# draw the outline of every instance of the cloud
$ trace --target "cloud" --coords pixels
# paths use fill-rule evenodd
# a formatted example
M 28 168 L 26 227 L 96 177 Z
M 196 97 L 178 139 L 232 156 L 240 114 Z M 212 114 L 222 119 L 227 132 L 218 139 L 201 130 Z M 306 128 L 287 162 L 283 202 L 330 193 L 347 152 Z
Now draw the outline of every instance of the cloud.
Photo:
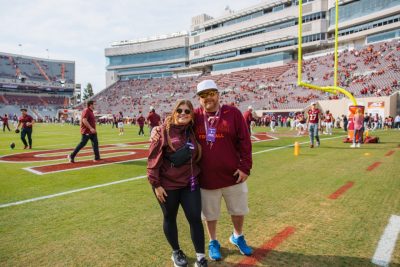
M 163 1 L 135 0 L 98 1 L 90 0 L 83 1 L 79 0 L 39 0 L 35 1 L 21 0 L 0 0 L 0 20 L 2 41 L 0 45 L 0 51 L 46 58 L 48 48 L 50 58 L 76 61 L 76 82 L 84 86 L 90 81 L 93 85 L 95 93 L 105 88 L 105 62 L 104 49 L 110 46 L 113 41 L 135 39 L 190 29 L 191 17 L 204 13 L 214 16 L 221 16 L 226 4 L 235 9 L 241 9 L 260 2 L 260 0 L 229 0 L 223 1 L 205 0 L 199 1 L 167 0 Z M 22 43 L 22 47 L 17 46 Z

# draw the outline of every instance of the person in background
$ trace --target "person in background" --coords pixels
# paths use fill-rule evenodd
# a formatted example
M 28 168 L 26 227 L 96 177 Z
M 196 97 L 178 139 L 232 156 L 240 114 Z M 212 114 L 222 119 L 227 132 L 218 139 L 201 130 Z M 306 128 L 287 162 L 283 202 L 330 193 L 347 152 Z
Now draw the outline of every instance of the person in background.
M 311 109 L 308 110 L 307 124 L 307 128 L 309 132 L 310 140 L 310 148 L 314 148 L 314 136 L 316 140 L 316 146 L 318 147 L 320 146 L 319 129 L 322 127 L 320 126 L 321 120 L 321 114 L 320 110 L 316 107 L 316 103 L 314 102 L 312 103 L 311 104 Z
M 138 134 L 139 136 L 142 135 L 144 136 L 144 132 L 145 118 L 143 116 L 141 111 L 139 111 L 139 116 L 136 121 L 139 126 L 140 129 L 139 130 Z
M 249 132 L 250 134 L 251 132 L 251 122 L 254 120 L 252 114 L 253 110 L 252 106 L 249 106 L 247 111 L 245 112 L 244 112 L 243 116 L 247 125 Z
M 273 113 L 270 117 L 271 122 L 270 123 L 270 127 L 272 132 L 275 132 L 276 120 L 276 118 L 274 114 Z
M 101 160 L 99 150 L 98 140 L 96 128 L 96 120 L 93 112 L 94 110 L 94 101 L 91 100 L 87 102 L 87 108 L 84 109 L 81 115 L 81 122 L 80 126 L 81 140 L 73 152 L 69 155 L 67 157 L 70 163 L 74 163 L 76 156 L 83 147 L 85 147 L 88 141 L 91 140 L 93 150 L 95 157 L 93 162 L 98 162 Z
M 120 111 L 117 118 L 117 124 L 118 122 L 117 126 L 119 131 L 119 135 L 123 135 L 124 133 L 124 119 L 122 111 Z
M 161 125 L 161 117 L 156 113 L 154 108 L 152 108 L 147 118 L 147 122 L 149 126 L 150 134 L 152 130 L 152 129 L 157 126 Z
M 362 112 L 361 109 L 357 109 L 355 114 L 353 118 L 354 128 L 353 144 L 349 147 L 353 148 L 357 147 L 359 148 L 362 142 L 363 138 L 363 132 L 364 126 L 363 128 L 364 121 L 364 117 Z
M 9 132 L 10 130 L 8 119 L 8 115 L 6 114 L 5 113 L 4 117 L 0 117 L 1 121 L 2 119 L 3 125 L 3 132 L 5 132 L 5 131 L 6 126 Z
M 21 112 L 22 114 L 18 119 L 18 124 L 16 128 L 16 131 L 18 134 L 20 125 L 21 127 L 21 139 L 24 145 L 24 149 L 28 149 L 26 148 L 32 149 L 32 129 L 35 122 L 35 121 L 31 116 L 27 114 L 27 109 L 25 108 L 21 108 Z M 28 141 L 28 143 L 25 138 L 27 135 Z
M 327 110 L 325 116 L 325 122 L 326 132 L 327 134 L 332 135 L 333 121 L 334 120 L 333 115 L 329 112 L 331 111 Z
M 342 116 L 343 126 L 344 131 L 347 132 L 348 121 L 347 116 L 343 114 Z
M 398 113 L 394 119 L 394 128 L 398 128 L 396 129 L 400 130 L 400 116 Z

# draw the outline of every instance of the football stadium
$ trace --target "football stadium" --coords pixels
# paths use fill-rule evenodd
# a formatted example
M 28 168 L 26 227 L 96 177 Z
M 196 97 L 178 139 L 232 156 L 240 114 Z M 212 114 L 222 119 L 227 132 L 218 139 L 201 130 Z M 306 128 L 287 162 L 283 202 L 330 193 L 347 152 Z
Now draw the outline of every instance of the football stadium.
M 329 266 L 400 266 L 400 0 L 264 0 L 240 10 L 225 8 L 223 15 L 214 17 L 199 10 L 184 27 L 188 30 L 130 40 L 110 41 L 101 57 L 105 59 L 105 87 L 90 97 L 81 101 L 81 87 L 76 78 L 80 65 L 73 59 L 54 59 L 0 50 L 0 266 Z

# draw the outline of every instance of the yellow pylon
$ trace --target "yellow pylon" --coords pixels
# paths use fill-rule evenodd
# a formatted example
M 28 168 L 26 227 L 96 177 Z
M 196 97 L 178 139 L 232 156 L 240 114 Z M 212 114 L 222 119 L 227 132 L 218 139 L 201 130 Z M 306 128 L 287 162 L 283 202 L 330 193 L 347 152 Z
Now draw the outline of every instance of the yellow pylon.
M 300 152 L 300 146 L 298 142 L 295 142 L 294 145 L 294 156 L 298 156 Z
M 365 132 L 365 136 L 366 138 L 369 137 L 369 131 L 367 129 Z

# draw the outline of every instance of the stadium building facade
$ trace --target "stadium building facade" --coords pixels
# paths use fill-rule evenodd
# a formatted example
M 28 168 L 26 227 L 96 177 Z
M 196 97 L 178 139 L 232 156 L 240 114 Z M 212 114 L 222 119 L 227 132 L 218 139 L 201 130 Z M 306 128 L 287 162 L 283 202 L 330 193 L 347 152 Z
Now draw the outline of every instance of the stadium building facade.
M 107 65 L 106 80 L 107 86 L 114 83 L 119 80 L 159 78 L 172 76 L 174 73 L 187 70 L 189 61 L 188 52 L 188 32 L 179 32 L 172 34 L 137 40 L 114 42 L 111 47 L 106 49 L 105 53 L 107 60 Z
M 216 18 L 203 14 L 193 17 L 189 33 L 181 33 L 134 41 L 124 41 L 113 43 L 111 48 L 106 48 L 105 53 L 108 62 L 106 76 L 107 86 L 119 80 L 163 77 L 191 73 L 210 73 L 215 74 L 245 69 L 268 67 L 282 65 L 297 58 L 298 12 L 298 0 L 266 0 L 256 5 L 234 12 L 226 8 L 225 15 Z M 350 49 L 363 46 L 367 44 L 400 37 L 400 0 L 340 0 L 339 37 L 341 49 Z M 303 0 L 303 44 L 305 55 L 332 49 L 334 36 L 335 10 L 335 0 Z

